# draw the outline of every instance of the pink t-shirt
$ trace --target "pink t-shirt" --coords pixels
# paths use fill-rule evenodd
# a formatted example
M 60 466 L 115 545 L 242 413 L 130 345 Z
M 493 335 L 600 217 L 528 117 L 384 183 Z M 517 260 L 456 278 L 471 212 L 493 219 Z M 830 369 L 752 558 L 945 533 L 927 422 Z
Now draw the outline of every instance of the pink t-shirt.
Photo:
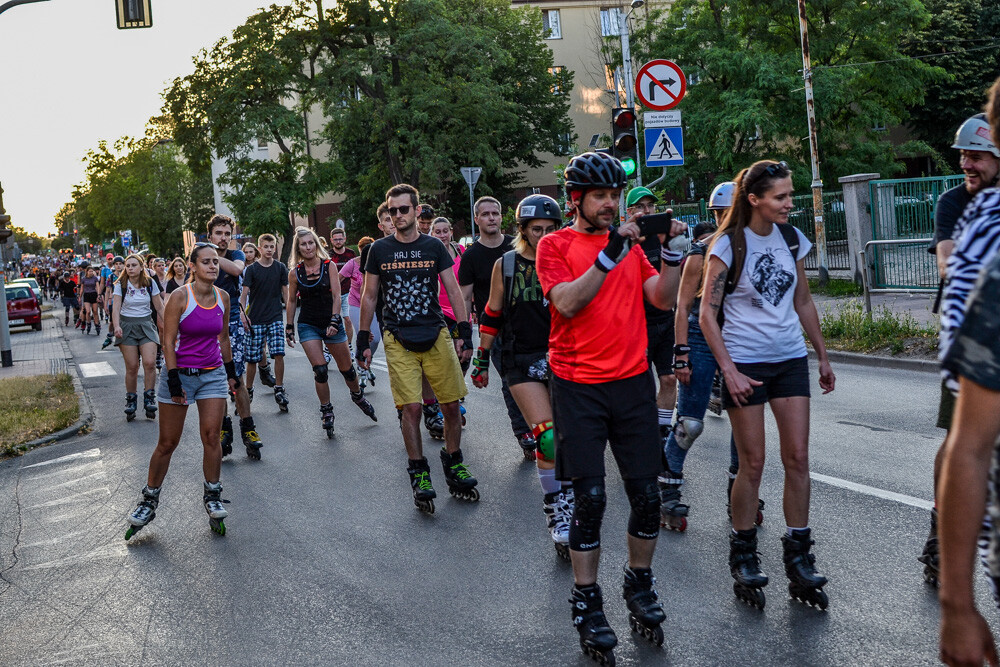
M 444 316 L 450 320 L 455 321 L 454 311 L 449 298 L 443 284 L 439 279 L 440 286 L 439 302 Z M 458 253 L 454 260 L 453 270 L 457 281 L 459 268 L 463 254 L 465 250 L 464 246 L 460 244 L 455 244 L 458 249 Z
M 351 259 L 340 269 L 339 273 L 342 278 L 350 279 L 350 289 L 348 295 L 348 302 L 349 306 L 360 307 L 361 288 L 363 284 L 364 274 L 360 266 L 360 258 L 356 257 Z

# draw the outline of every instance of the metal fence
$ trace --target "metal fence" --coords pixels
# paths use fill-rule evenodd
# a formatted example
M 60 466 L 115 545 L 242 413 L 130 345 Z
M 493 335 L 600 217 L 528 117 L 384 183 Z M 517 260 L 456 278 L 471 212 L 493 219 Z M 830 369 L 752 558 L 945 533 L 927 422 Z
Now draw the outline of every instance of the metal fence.
M 912 242 L 887 245 L 875 245 L 872 249 L 873 274 L 871 288 L 876 289 L 936 290 L 939 280 L 935 257 L 927 251 L 926 237 L 932 237 L 934 232 L 934 217 L 937 201 L 943 192 L 962 183 L 963 175 L 910 179 L 891 179 L 875 180 L 870 183 L 870 206 L 874 241 L 901 241 L 912 240 Z
M 842 192 L 823 192 L 823 215 L 826 234 L 828 269 L 836 269 L 845 270 L 850 269 L 850 254 L 848 248 L 845 210 Z M 815 220 L 812 195 L 793 196 L 793 208 L 789 216 L 789 222 L 801 231 L 814 245 L 805 259 L 805 269 L 817 269 L 817 263 L 815 241 Z
M 693 227 L 697 224 L 704 221 L 714 220 L 714 218 L 707 209 L 707 204 L 703 198 L 697 202 L 685 203 L 676 203 L 671 201 L 668 207 L 672 209 L 674 218 L 686 222 L 689 228 Z

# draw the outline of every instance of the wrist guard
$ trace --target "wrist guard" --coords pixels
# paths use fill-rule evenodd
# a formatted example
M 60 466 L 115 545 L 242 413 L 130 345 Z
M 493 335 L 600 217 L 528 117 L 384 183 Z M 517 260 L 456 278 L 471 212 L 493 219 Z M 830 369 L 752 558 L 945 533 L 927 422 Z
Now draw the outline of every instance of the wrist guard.
M 690 346 L 686 344 L 675 344 L 673 348 L 673 354 L 676 356 L 689 354 L 691 350 Z
M 229 361 L 224 363 L 225 370 L 226 372 L 227 378 L 235 381 L 235 388 L 239 388 L 241 383 L 239 378 L 236 373 L 235 366 L 235 362 Z
M 486 334 L 496 337 L 503 326 L 503 311 L 493 311 L 487 304 L 480 319 L 480 330 L 481 334 Z M 470 340 L 471 338 L 471 325 L 470 327 Z
M 363 360 L 363 351 L 369 348 L 371 343 L 371 335 L 370 331 L 364 330 L 359 330 L 356 335 L 355 356 L 357 360 Z
M 616 266 L 627 254 L 630 248 L 629 240 L 625 237 L 620 235 L 616 229 L 609 229 L 607 245 L 598 255 L 595 261 L 594 266 L 603 273 L 607 273 Z
M 286 332 L 294 331 L 295 325 L 291 323 L 285 324 L 285 328 Z
M 333 314 L 330 319 L 329 326 L 333 327 L 338 330 L 342 327 L 343 321 L 343 317 L 339 314 Z
M 675 267 L 679 266 L 683 257 L 683 252 L 670 250 L 667 246 L 663 246 L 661 250 L 661 261 L 669 267 Z
M 472 329 L 471 324 L 467 321 L 457 322 L 457 329 L 458 337 L 463 341 L 463 350 L 470 350 L 473 348 L 472 335 Z
M 168 369 L 167 374 L 167 384 L 171 397 L 183 397 L 184 393 L 183 388 L 178 368 Z
M 691 364 L 685 360 L 675 360 L 673 364 L 673 369 L 681 369 L 690 368 Z
M 490 359 L 489 358 L 489 351 L 482 347 L 479 347 L 476 352 L 472 360 L 472 365 L 473 367 L 470 375 L 473 380 L 486 376 L 488 376 Z

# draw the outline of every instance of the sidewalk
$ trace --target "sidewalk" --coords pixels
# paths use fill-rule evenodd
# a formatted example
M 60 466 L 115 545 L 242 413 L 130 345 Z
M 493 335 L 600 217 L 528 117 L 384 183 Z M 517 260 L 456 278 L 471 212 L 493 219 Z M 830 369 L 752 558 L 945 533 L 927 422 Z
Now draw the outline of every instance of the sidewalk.
M 52 311 L 43 312 L 41 332 L 21 327 L 14 328 L 11 332 L 13 366 L 8 368 L 0 367 L 0 379 L 12 377 L 22 377 L 49 374 L 72 373 L 68 364 L 73 356 L 63 335 L 63 327 L 56 318 L 51 316 Z

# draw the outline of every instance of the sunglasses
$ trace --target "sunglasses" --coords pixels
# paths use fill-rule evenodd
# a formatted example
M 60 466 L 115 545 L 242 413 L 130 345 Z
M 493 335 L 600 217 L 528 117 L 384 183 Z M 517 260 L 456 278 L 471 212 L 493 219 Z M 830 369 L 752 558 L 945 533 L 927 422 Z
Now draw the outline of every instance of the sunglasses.
M 207 242 L 196 242 L 193 247 L 195 248 L 206 247 L 210 246 L 215 247 L 215 244 L 214 244 Z
M 388 207 L 388 211 L 391 217 L 395 217 L 398 213 L 404 215 L 408 214 L 412 207 L 408 205 L 397 207 Z
M 744 177 L 744 188 L 748 188 L 751 183 L 755 182 L 765 175 L 772 177 L 785 177 L 790 171 L 788 164 L 784 161 L 770 164 L 752 180 L 749 177 L 751 172 L 748 172 Z

